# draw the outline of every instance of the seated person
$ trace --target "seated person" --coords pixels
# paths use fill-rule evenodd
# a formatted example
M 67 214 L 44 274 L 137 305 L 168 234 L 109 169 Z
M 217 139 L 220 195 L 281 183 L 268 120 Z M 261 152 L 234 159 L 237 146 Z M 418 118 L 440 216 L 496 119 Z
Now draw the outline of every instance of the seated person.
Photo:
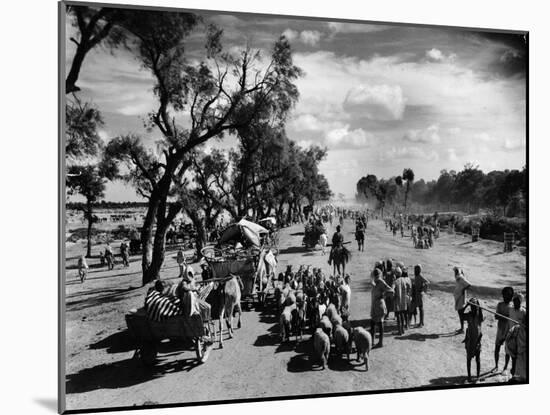
M 177 297 L 181 299 L 183 310 L 183 315 L 189 317 L 196 314 L 200 314 L 204 322 L 211 320 L 210 305 L 205 301 L 200 299 L 197 294 L 198 290 L 196 286 L 194 277 L 192 273 L 188 272 L 182 279 L 178 285 L 176 291 Z

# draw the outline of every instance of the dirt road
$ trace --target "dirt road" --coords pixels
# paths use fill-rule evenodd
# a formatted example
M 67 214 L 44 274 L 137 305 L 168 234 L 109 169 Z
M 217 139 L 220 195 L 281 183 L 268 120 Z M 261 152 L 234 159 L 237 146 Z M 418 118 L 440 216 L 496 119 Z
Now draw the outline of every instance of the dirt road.
M 231 340 L 226 341 L 222 350 L 215 348 L 206 364 L 196 367 L 194 353 L 183 345 L 162 344 L 158 362 L 153 370 L 146 369 L 133 359 L 133 341 L 126 329 L 124 315 L 127 310 L 141 306 L 146 288 L 140 288 L 141 277 L 139 257 L 133 257 L 129 268 L 122 268 L 120 264 L 111 272 L 93 267 L 85 284 L 76 281 L 76 256 L 83 251 L 84 243 L 67 244 L 67 409 L 121 406 L 275 396 L 281 396 L 464 384 L 466 377 L 465 353 L 462 335 L 453 335 L 459 324 L 453 306 L 453 265 L 461 266 L 475 287 L 471 294 L 481 298 L 485 305 L 494 309 L 503 286 L 511 285 L 523 292 L 526 281 L 526 258 L 518 252 L 502 253 L 502 244 L 490 241 L 470 242 L 466 237 L 443 234 L 431 250 L 413 249 L 410 238 L 393 237 L 380 221 L 371 221 L 368 226 L 365 253 L 357 252 L 355 241 L 350 245 L 353 256 L 347 271 L 352 275 L 351 324 L 368 326 L 370 303 L 369 273 L 377 259 L 390 257 L 402 261 L 410 268 L 419 262 L 432 284 L 425 303 L 426 325 L 421 329 L 412 329 L 402 336 L 395 335 L 395 319 L 387 323 L 384 347 L 371 351 L 371 366 L 368 372 L 345 359 L 332 359 L 326 371 L 313 370 L 307 358 L 308 350 L 307 335 L 302 343 L 281 344 L 275 317 L 268 312 L 248 311 L 243 314 L 243 326 Z M 322 256 L 320 251 L 306 252 L 301 248 L 303 226 L 295 226 L 281 230 L 280 243 L 279 270 L 283 270 L 287 264 L 320 266 L 328 271 L 327 256 Z M 496 326 L 493 316 L 487 313 L 483 327 L 482 374 L 493 368 L 493 348 Z M 178 272 L 174 253 L 170 253 L 161 274 L 162 278 L 176 277 Z M 503 382 L 507 375 L 486 375 L 481 382 Z M 353 240 L 351 221 L 345 221 L 344 230 L 347 240 Z

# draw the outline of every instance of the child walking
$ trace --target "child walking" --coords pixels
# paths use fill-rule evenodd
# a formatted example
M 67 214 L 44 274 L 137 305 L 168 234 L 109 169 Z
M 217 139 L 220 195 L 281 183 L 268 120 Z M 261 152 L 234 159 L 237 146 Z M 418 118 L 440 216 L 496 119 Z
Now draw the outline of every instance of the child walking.
M 474 357 L 476 361 L 476 381 L 480 378 L 480 357 L 481 349 L 482 327 L 482 322 L 484 319 L 482 310 L 479 306 L 479 302 L 476 298 L 472 298 L 467 304 L 463 312 L 463 318 L 468 324 L 464 341 L 466 350 L 467 368 L 468 382 L 472 382 L 471 373 L 471 361 Z M 469 312 L 464 311 L 469 307 L 470 308 Z
M 506 317 L 510 317 L 511 303 L 514 293 L 513 288 L 508 286 L 502 289 L 502 295 L 503 301 L 497 304 L 495 318 L 497 321 L 497 332 L 495 342 L 495 349 L 494 354 L 495 366 L 492 372 L 497 372 L 501 347 L 504 345 L 510 327 L 509 320 L 500 316 L 501 315 Z M 507 370 L 510 358 L 509 354 L 505 352 L 505 362 L 503 372 Z

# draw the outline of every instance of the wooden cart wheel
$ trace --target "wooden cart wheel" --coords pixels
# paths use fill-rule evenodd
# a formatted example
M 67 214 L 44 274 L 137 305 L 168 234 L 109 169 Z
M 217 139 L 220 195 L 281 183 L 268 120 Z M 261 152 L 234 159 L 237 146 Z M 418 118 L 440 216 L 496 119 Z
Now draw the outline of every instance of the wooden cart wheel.
M 143 343 L 140 349 L 140 354 L 141 360 L 145 365 L 150 366 L 154 364 L 156 359 L 157 353 L 156 345 L 152 342 L 145 342 L 147 343 Z

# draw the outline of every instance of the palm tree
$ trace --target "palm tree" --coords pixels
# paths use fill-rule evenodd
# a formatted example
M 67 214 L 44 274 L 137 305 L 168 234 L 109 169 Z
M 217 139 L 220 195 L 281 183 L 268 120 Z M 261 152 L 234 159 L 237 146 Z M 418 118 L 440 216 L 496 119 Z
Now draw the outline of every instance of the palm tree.
M 404 205 L 404 209 L 406 213 L 407 206 L 408 192 L 409 194 L 410 187 L 414 180 L 414 174 L 413 170 L 409 168 L 405 168 L 403 171 L 402 179 L 407 182 L 406 183 L 406 187 Z

